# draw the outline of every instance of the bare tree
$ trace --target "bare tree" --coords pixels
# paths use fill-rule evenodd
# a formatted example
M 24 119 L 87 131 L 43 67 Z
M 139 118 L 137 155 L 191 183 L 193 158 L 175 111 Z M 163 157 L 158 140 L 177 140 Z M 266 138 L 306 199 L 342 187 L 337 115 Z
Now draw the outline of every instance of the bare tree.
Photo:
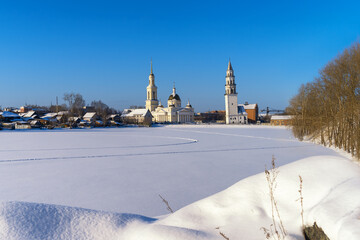
M 63 98 L 68 104 L 70 112 L 79 116 L 82 115 L 82 110 L 85 105 L 85 101 L 80 93 L 65 93 Z
M 326 65 L 320 72 L 320 76 L 312 82 L 305 85 L 301 86 L 297 95 L 291 99 L 288 109 L 289 113 L 293 115 L 292 123 L 294 135 L 301 139 L 305 137 L 314 137 L 320 140 L 322 144 L 333 146 L 343 149 L 360 159 L 360 43 L 356 43 Z
M 91 106 L 93 106 L 94 107 L 97 114 L 98 115 L 100 116 L 104 124 L 105 127 L 107 122 L 107 117 L 111 112 L 111 110 L 108 105 L 107 105 L 101 101 L 102 100 L 96 101 L 95 100 L 91 102 Z

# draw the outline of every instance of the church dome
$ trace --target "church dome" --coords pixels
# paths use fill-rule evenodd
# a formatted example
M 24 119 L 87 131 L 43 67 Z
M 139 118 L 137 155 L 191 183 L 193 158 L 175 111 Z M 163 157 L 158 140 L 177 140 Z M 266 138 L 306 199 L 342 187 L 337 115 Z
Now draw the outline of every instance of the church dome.
M 175 96 L 172 94 L 171 94 L 168 99 L 169 100 L 173 100 L 173 99 L 181 101 L 179 100 L 181 100 L 178 94 L 175 94 Z

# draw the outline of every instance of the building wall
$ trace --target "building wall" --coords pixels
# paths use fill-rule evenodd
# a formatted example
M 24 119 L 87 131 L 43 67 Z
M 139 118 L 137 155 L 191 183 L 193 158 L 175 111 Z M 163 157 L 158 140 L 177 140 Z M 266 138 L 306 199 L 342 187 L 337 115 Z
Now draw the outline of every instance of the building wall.
M 256 122 L 258 118 L 258 109 L 257 107 L 254 109 L 247 109 L 245 110 L 248 115 L 248 118 L 249 122 L 253 123 L 257 123 Z
M 288 126 L 290 123 L 290 119 L 280 119 L 276 120 L 271 120 L 270 123 L 271 125 L 278 126 Z
M 171 107 L 169 108 L 165 108 L 159 109 L 159 108 L 155 111 L 152 112 L 153 117 L 153 121 L 159 123 L 163 123 L 167 122 L 174 123 L 181 123 L 194 122 L 194 110 L 191 108 L 177 108 Z M 184 111 L 185 109 L 189 111 Z
M 226 119 L 226 124 L 238 123 L 241 121 L 237 118 L 238 114 L 238 109 L 237 98 L 237 94 L 226 94 L 225 97 L 225 101 Z

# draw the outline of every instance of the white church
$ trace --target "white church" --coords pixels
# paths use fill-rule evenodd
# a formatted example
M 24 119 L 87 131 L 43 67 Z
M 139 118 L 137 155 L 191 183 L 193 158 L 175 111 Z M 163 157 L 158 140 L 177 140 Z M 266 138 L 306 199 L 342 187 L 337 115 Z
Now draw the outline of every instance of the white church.
M 157 98 L 157 88 L 155 84 L 155 77 L 153 73 L 152 61 L 151 63 L 151 71 L 149 77 L 149 84 L 146 89 L 147 91 L 146 109 L 150 111 L 153 117 L 153 122 L 162 123 L 168 122 L 171 123 L 187 123 L 194 122 L 194 109 L 191 105 L 189 100 L 185 108 L 181 108 L 181 100 L 180 96 L 176 93 L 176 89 L 174 84 L 173 90 L 168 99 L 167 105 L 166 109 Z
M 247 113 L 242 104 L 238 104 L 238 95 L 236 91 L 235 77 L 233 69 L 230 60 L 229 61 L 228 66 L 226 74 L 225 95 L 226 124 L 247 124 L 248 122 Z

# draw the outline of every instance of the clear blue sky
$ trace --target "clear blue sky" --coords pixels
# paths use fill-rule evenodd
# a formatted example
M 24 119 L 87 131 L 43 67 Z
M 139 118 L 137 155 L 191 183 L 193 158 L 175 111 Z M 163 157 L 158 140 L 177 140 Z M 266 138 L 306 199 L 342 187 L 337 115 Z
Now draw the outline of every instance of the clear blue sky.
M 196 111 L 224 109 L 224 87 L 227 64 L 230 56 L 235 73 L 239 102 L 259 103 L 261 109 L 267 106 L 276 109 L 283 109 L 302 83 L 312 81 L 322 67 L 355 41 L 359 41 L 360 32 L 360 1 L 354 1 L 195 1 L 62 1 L 0 1 L 0 106 L 18 106 L 25 104 L 51 105 L 58 95 L 61 103 L 64 92 L 81 93 L 87 102 L 100 99 L 109 105 L 118 109 L 126 108 L 130 105 L 144 105 L 151 58 L 153 59 L 154 71 L 159 98 L 165 103 L 172 89 L 173 82 L 176 82 L 177 91 L 184 102 L 189 98 Z

